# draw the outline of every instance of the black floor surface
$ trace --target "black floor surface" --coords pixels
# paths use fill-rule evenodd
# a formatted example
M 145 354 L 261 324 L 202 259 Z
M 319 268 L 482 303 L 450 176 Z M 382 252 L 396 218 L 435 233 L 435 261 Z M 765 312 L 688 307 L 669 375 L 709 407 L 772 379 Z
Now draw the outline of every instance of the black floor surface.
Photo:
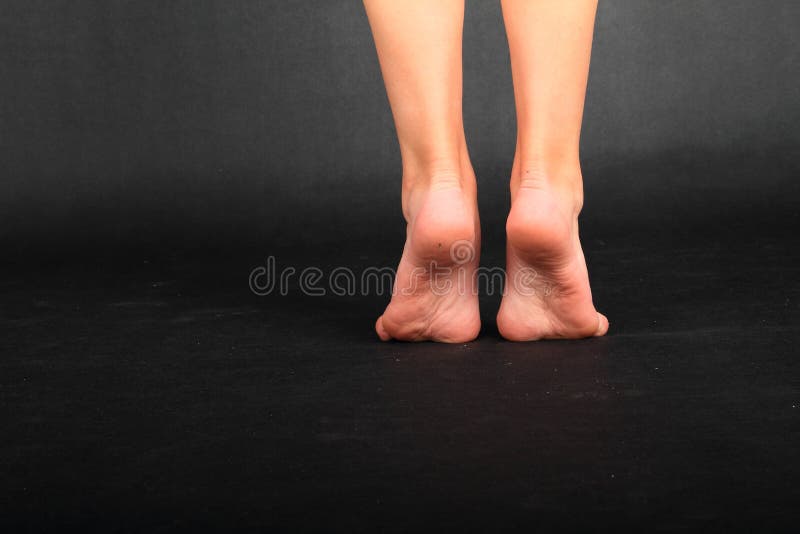
M 515 344 L 500 339 L 493 321 L 500 295 L 482 297 L 483 331 L 479 341 L 460 345 L 379 343 L 371 326 L 388 299 L 380 294 L 305 296 L 293 285 L 287 295 L 256 296 L 248 286 L 250 270 L 267 262 L 263 254 L 219 262 L 169 256 L 147 259 L 69 261 L 10 267 L 0 283 L 3 307 L 0 394 L 3 426 L 0 438 L 0 522 L 6 532 L 64 527 L 111 531 L 302 529 L 352 531 L 399 531 L 437 527 L 468 530 L 638 527 L 651 532 L 694 529 L 792 531 L 800 518 L 800 360 L 800 300 L 796 200 L 775 194 L 765 199 L 698 199 L 690 193 L 685 217 L 651 217 L 644 226 L 583 231 L 597 306 L 612 319 L 607 338 Z M 323 257 L 308 250 L 277 258 L 277 268 L 317 266 L 326 274 L 339 264 L 360 272 L 368 266 L 394 266 L 394 241 Z M 500 265 L 500 249 L 489 247 L 483 265 Z M 707 202 L 716 222 L 703 226 L 701 208 Z

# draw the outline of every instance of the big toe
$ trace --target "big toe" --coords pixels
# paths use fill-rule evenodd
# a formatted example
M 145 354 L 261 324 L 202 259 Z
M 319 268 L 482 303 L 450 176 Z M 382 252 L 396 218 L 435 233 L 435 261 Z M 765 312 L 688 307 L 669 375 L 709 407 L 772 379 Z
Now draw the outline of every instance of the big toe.
M 602 336 L 606 334 L 609 328 L 609 322 L 606 316 L 599 312 L 597 312 L 598 318 L 598 327 L 593 336 Z
M 375 325 L 375 329 L 377 334 L 382 341 L 388 341 L 392 339 L 390 334 L 388 333 L 383 324 L 383 316 L 380 316 L 377 320 Z

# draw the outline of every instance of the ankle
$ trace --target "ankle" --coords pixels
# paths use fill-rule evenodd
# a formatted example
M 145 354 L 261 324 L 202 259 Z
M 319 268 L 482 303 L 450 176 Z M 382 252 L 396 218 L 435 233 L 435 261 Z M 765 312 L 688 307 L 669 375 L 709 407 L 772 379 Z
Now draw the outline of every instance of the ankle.
M 520 188 L 544 190 L 554 193 L 559 197 L 559 201 L 575 213 L 575 215 L 579 214 L 583 206 L 583 182 L 580 164 L 577 158 L 567 160 L 563 159 L 523 158 L 516 156 L 514 164 L 510 184 L 512 203 Z
M 431 191 L 446 190 L 458 190 L 462 192 L 468 197 L 475 198 L 476 192 L 475 175 L 468 160 L 463 160 L 457 163 L 444 161 L 439 161 L 422 165 L 404 165 L 402 192 L 402 203 L 404 216 L 408 222 L 416 212 L 422 199 Z

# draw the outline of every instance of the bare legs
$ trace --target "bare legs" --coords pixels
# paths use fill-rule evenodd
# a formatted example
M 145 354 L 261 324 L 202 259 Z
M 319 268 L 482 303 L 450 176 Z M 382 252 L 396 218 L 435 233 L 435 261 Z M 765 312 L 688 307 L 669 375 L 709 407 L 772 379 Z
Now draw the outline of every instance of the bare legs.
M 461 50 L 464 0 L 364 0 L 395 122 L 403 164 L 402 210 L 407 222 L 407 239 L 397 273 L 393 298 L 383 315 L 376 321 L 376 330 L 381 339 L 424 340 L 463 342 L 475 339 L 480 329 L 478 302 L 473 280 L 478 261 L 479 235 L 475 179 L 468 155 L 463 129 L 461 102 L 462 91 Z
M 507 222 L 507 283 L 497 322 L 501 334 L 508 339 L 521 341 L 545 338 L 572 338 L 605 335 L 609 321 L 593 307 L 587 270 L 578 235 L 578 217 L 583 201 L 582 178 L 579 161 L 579 141 L 597 0 L 501 0 L 511 56 L 518 124 L 517 143 L 510 185 L 512 205 Z
M 397 130 L 403 164 L 403 212 L 407 222 L 407 239 L 398 270 L 392 301 L 375 325 L 380 339 L 423 340 L 462 342 L 474 339 L 481 328 L 473 279 L 479 256 L 480 237 L 474 175 L 466 149 L 461 110 L 461 47 L 464 0 L 364 0 Z M 578 234 L 577 219 L 582 202 L 582 185 L 578 155 L 578 147 L 596 1 L 592 0 L 503 0 L 503 7 L 511 54 L 519 128 L 516 154 L 511 178 L 512 206 L 508 221 L 508 285 L 497 321 L 502 335 L 513 340 L 603 335 L 608 321 L 594 310 Z

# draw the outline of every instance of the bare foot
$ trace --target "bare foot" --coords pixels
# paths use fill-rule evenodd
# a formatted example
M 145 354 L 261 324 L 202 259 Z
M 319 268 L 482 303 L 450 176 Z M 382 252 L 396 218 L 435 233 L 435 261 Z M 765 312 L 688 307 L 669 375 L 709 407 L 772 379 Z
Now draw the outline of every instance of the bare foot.
M 549 338 L 579 338 L 604 335 L 608 329 L 608 321 L 593 305 L 587 269 L 578 234 L 578 211 L 567 195 L 556 194 L 553 188 L 538 182 L 535 186 L 520 186 L 514 197 L 507 222 L 507 275 L 505 292 L 497 318 L 497 326 L 502 336 L 511 341 L 528 341 Z
M 398 269 L 392 299 L 384 313 L 377 321 L 375 326 L 378 336 L 385 341 L 392 339 L 411 341 L 428 340 L 455 343 L 467 342 L 476 338 L 480 329 L 480 321 L 477 293 L 474 286 L 475 273 L 479 259 L 479 224 L 473 190 L 465 190 L 455 181 L 435 183 L 421 191 L 415 191 L 409 204 L 407 238 Z

